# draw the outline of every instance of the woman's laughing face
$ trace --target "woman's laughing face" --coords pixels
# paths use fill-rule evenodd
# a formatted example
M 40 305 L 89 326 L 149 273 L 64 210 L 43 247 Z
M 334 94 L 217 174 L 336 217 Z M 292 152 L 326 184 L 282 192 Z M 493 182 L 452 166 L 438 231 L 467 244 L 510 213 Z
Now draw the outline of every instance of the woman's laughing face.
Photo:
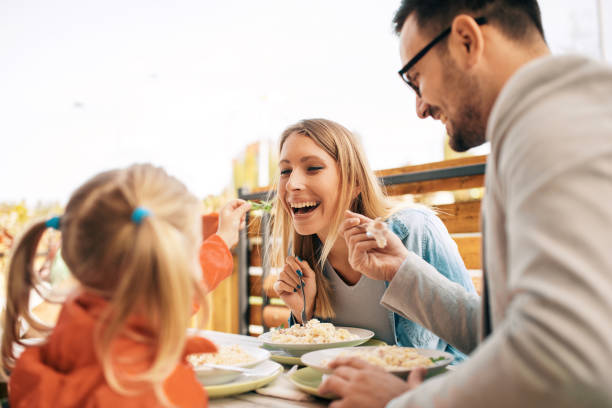
M 320 238 L 326 236 L 332 219 L 336 211 L 340 186 L 340 175 L 336 160 L 313 141 L 310 137 L 293 132 L 285 141 L 281 149 L 279 165 L 280 169 L 280 176 L 278 188 L 278 197 L 286 211 L 291 214 L 294 227 L 298 234 L 303 235 L 317 234 Z

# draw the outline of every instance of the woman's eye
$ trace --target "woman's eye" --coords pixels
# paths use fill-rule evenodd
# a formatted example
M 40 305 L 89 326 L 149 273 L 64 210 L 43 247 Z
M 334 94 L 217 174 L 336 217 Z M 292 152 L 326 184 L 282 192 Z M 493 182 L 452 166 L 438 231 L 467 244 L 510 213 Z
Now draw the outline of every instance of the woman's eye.
M 286 175 L 290 174 L 291 170 L 289 169 L 284 169 L 280 171 L 280 175 Z
M 321 170 L 324 168 L 321 166 L 310 166 L 309 168 L 308 166 L 308 171 L 316 171 Z

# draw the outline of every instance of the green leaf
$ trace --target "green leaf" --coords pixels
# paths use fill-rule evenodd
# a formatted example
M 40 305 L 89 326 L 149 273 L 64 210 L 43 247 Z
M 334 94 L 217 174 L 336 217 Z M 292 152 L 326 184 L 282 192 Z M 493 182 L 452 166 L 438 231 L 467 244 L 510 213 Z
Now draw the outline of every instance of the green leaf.
M 246 202 L 249 202 L 251 205 L 251 210 L 262 210 L 266 212 L 270 212 L 272 208 L 272 202 L 257 200 L 259 201 L 250 201 L 250 200 Z
M 442 356 L 437 358 L 430 357 L 430 360 L 434 363 L 438 362 L 439 361 L 445 360 L 445 357 Z

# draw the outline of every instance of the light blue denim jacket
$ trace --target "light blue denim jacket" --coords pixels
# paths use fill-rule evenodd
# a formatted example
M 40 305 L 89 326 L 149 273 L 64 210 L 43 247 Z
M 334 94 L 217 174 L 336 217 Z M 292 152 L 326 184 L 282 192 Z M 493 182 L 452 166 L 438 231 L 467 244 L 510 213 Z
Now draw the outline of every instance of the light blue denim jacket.
M 473 283 L 454 242 L 441 220 L 430 210 L 424 207 L 417 207 L 413 208 L 405 208 L 394 213 L 387 221 L 388 226 L 402 241 L 407 249 L 413 252 L 430 264 L 448 279 L 462 285 L 468 292 L 476 293 Z M 455 362 L 459 362 L 465 359 L 465 355 L 425 328 L 389 310 L 389 318 L 392 319 L 397 344 L 401 346 L 431 349 L 436 349 L 448 352 L 455 356 Z
M 450 236 L 445 226 L 432 210 L 425 207 L 411 207 L 399 210 L 390 216 L 386 221 L 389 229 L 401 239 L 407 249 L 413 252 L 430 264 L 448 279 L 462 285 L 468 292 L 476 293 L 473 283 L 460 255 L 455 242 Z M 399 346 L 441 350 L 451 353 L 455 358 L 454 363 L 462 361 L 467 357 L 465 355 L 428 330 L 392 311 L 387 312 L 393 329 L 396 342 Z M 297 322 L 291 314 L 289 321 L 290 326 Z

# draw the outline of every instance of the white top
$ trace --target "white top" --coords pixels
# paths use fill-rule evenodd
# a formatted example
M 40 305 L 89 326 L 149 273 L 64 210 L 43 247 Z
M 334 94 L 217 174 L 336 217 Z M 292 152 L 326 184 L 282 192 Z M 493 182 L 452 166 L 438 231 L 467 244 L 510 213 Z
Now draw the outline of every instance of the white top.
M 370 279 L 362 275 L 359 281 L 354 286 L 347 285 L 328 262 L 325 265 L 324 274 L 330 282 L 331 289 L 331 303 L 336 316 L 331 320 L 334 325 L 339 326 L 357 327 L 372 330 L 375 334 L 375 338 L 382 340 L 391 345 L 395 344 L 395 337 L 392 326 L 391 315 L 387 309 L 379 303 L 386 289 L 385 282 Z

